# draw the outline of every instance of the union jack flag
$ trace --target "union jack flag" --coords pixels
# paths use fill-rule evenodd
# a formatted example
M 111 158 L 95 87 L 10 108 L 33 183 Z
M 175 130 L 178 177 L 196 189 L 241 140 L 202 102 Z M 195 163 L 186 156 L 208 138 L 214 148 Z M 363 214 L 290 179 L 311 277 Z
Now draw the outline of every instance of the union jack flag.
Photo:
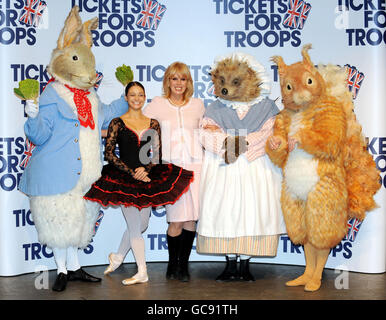
M 96 77 L 96 82 L 94 86 L 94 87 L 96 91 L 99 87 L 102 81 L 103 77 L 103 73 L 98 71 L 96 71 L 97 79 Z
M 311 5 L 305 2 L 304 1 L 301 11 L 300 16 L 298 21 L 299 21 L 298 25 L 298 29 L 303 29 L 304 27 L 304 25 L 309 15 L 311 8 L 312 8 Z
M 32 155 L 32 151 L 34 150 L 36 146 L 28 139 L 26 139 L 25 144 L 25 149 L 23 154 L 22 159 L 19 166 L 21 167 L 19 168 L 25 169 L 28 164 L 30 159 Z
M 349 90 L 352 92 L 353 98 L 355 100 L 361 87 L 362 83 L 364 79 L 364 74 L 358 70 L 355 66 L 351 66 L 347 64 L 345 66 L 347 69 L 347 75 L 348 73 L 347 80 L 346 79 Z
M 362 222 L 355 218 L 353 218 L 349 220 L 347 224 L 348 228 L 348 231 L 344 239 L 344 240 L 348 240 L 352 242 L 354 242 L 358 232 L 362 223 Z
M 46 1 L 39 1 L 38 5 L 37 6 L 35 11 L 35 15 L 34 19 L 33 24 L 34 27 L 38 27 L 39 24 L 44 10 L 47 6 L 45 2 Z
M 311 5 L 300 0 L 289 0 L 289 4 L 287 12 L 284 17 L 283 21 L 283 25 L 291 29 L 302 29 L 309 15 L 311 9 Z
M 96 233 L 104 216 L 104 212 L 101 210 L 100 209 L 94 228 L 94 237 Z
M 158 26 L 161 21 L 166 10 L 166 7 L 163 5 L 159 4 L 156 11 L 153 22 L 152 29 L 153 30 L 157 30 Z
M 25 0 L 25 5 L 21 12 L 19 20 L 21 24 L 23 24 L 27 26 L 31 26 L 36 27 L 39 25 L 43 12 L 46 7 L 47 6 L 45 1 L 35 0 Z
M 149 29 L 150 29 L 153 23 L 153 21 L 156 9 L 158 5 L 158 1 L 148 0 L 143 0 L 142 7 L 142 9 L 139 15 L 136 23 L 140 28 Z
M 286 14 L 284 18 L 283 25 L 288 27 L 292 29 L 296 29 L 297 27 L 298 20 L 300 16 L 301 10 L 303 6 L 303 1 L 297 0 L 289 0 L 289 7 Z
M 136 24 L 139 28 L 156 30 L 160 23 L 166 10 L 166 7 L 156 1 L 152 0 L 143 0 L 142 4 L 142 8 L 138 16 Z
M 352 220 L 354 219 L 351 219 L 347 221 L 347 232 L 343 239 L 344 241 L 348 240 L 349 235 L 351 231 L 352 225 Z

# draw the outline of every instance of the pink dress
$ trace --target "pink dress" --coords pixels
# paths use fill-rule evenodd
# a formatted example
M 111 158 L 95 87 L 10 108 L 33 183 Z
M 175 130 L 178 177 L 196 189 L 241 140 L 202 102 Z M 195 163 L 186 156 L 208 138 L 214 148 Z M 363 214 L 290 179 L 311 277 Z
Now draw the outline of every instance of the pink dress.
M 205 111 L 204 103 L 199 99 L 195 98 L 191 98 L 186 106 L 180 107 L 173 106 L 166 98 L 160 97 L 155 97 L 149 104 L 144 107 L 143 112 L 147 117 L 158 120 L 161 126 L 162 154 L 162 160 L 169 162 L 184 168 L 184 169 L 194 171 L 194 180 L 191 184 L 189 190 L 173 205 L 166 205 L 167 217 L 167 222 L 197 221 L 199 217 L 199 195 L 200 177 L 203 154 L 202 146 L 199 141 L 199 125 Z

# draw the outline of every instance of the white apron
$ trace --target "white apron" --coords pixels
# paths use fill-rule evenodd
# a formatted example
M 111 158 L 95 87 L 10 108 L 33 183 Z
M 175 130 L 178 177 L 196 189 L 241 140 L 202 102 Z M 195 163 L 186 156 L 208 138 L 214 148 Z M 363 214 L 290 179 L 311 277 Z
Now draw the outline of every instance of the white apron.
M 198 234 L 205 237 L 214 237 L 227 238 L 255 236 L 278 235 L 286 232 L 285 224 L 282 215 L 280 202 L 281 186 L 281 170 L 272 164 L 267 155 L 258 158 L 250 163 L 243 154 L 234 163 L 227 165 L 221 157 L 210 152 L 206 152 L 202 168 L 200 192 L 201 204 L 200 218 L 198 228 Z

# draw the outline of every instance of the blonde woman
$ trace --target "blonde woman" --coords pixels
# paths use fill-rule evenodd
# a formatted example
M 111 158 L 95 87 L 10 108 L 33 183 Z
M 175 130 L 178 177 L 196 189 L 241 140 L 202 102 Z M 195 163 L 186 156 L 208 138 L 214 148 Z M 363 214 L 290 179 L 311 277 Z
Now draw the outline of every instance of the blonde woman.
M 167 234 L 169 261 L 166 275 L 167 279 L 178 279 L 185 282 L 189 280 L 188 262 L 195 235 L 196 225 L 199 214 L 199 190 L 200 174 L 203 151 L 198 139 L 198 132 L 199 123 L 203 116 L 205 109 L 203 102 L 199 99 L 193 97 L 193 81 L 188 66 L 181 62 L 174 62 L 166 69 L 163 80 L 163 95 L 155 97 L 144 109 L 143 113 L 148 117 L 154 118 L 160 123 L 162 134 L 161 138 L 163 147 L 162 160 L 169 162 L 194 172 L 194 180 L 189 189 L 174 205 L 166 205 L 168 227 Z

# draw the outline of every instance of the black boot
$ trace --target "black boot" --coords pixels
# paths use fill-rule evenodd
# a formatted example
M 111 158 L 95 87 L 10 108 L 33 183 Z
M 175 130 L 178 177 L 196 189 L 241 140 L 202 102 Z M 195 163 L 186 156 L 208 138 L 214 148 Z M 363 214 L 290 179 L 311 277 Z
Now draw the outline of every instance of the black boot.
M 179 235 L 175 237 L 171 237 L 171 236 L 167 234 L 168 251 L 169 255 L 169 260 L 166 274 L 166 278 L 169 279 L 177 279 L 178 277 L 178 257 L 180 249 L 182 234 Z
M 240 268 L 239 279 L 242 281 L 255 281 L 255 280 L 254 276 L 250 273 L 249 268 L 249 259 L 241 260 L 240 258 Z
M 221 274 L 216 278 L 216 281 L 231 281 L 236 280 L 238 279 L 237 264 L 237 257 L 234 259 L 229 259 L 228 255 L 227 257 L 226 255 L 226 264 L 225 268 Z
M 81 268 L 75 271 L 68 271 L 68 281 L 75 281 L 92 282 L 100 282 L 101 280 L 102 279 L 91 275 L 86 272 Z
M 192 247 L 196 233 L 195 231 L 190 231 L 183 229 L 181 234 L 182 238 L 181 241 L 181 245 L 179 253 L 178 274 L 178 279 L 183 282 L 187 282 L 190 280 L 190 276 L 188 267 L 188 263 Z
M 58 274 L 54 284 L 52 288 L 53 292 L 54 291 L 60 292 L 65 290 L 66 289 L 67 281 L 67 274 L 65 274 L 61 272 L 61 273 Z

